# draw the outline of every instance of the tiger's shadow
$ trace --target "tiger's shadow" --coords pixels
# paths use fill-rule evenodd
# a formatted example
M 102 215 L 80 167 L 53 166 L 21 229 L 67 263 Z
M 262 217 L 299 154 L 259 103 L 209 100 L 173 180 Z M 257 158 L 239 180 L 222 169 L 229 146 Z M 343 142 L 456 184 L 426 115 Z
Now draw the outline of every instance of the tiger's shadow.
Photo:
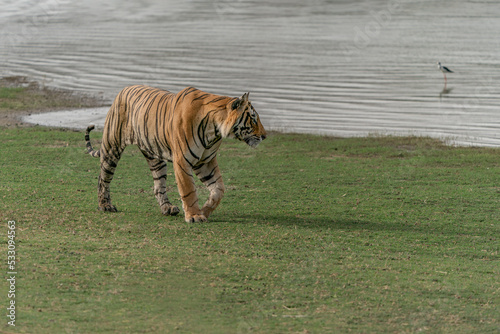
M 426 224 L 403 223 L 399 221 L 390 222 L 386 221 L 374 221 L 342 217 L 337 218 L 317 217 L 313 216 L 305 217 L 297 217 L 289 215 L 271 215 L 255 213 L 253 214 L 239 214 L 231 216 L 221 215 L 214 215 L 209 222 L 217 223 L 240 224 L 257 224 L 273 226 L 293 227 L 315 229 L 327 231 L 360 232 L 393 232 L 400 235 L 407 233 L 416 233 L 424 235 L 429 235 L 435 233 L 435 229 L 439 228 L 440 234 L 445 235 L 455 235 L 456 231 L 452 228 L 448 230 L 440 226 L 433 227 Z
M 232 216 L 220 215 L 215 215 L 211 217 L 210 222 L 217 223 L 252 224 L 258 224 L 286 226 L 296 226 L 304 228 L 319 229 L 327 229 L 344 230 L 348 229 L 353 230 L 393 230 L 395 226 L 385 226 L 380 223 L 372 222 L 353 218 L 353 219 L 343 217 L 339 218 L 330 218 L 310 216 L 311 217 L 297 217 L 289 215 L 272 215 L 253 213 L 255 214 L 240 214 Z

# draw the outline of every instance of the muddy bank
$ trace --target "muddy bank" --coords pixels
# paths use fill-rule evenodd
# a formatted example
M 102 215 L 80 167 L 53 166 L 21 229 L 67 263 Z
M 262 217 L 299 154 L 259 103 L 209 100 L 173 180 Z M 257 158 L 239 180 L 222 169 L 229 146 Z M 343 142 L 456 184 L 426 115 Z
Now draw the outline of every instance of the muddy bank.
M 30 126 L 37 123 L 29 121 L 30 117 L 39 117 L 44 118 L 45 113 L 63 110 L 97 107 L 103 106 L 105 102 L 102 98 L 79 92 L 49 87 L 46 86 L 42 83 L 34 81 L 22 76 L 13 76 L 9 77 L 0 78 L 0 88 L 13 88 L 13 91 L 6 91 L 0 98 L 0 126 L 12 127 L 15 126 Z M 68 120 L 72 120 L 72 116 L 68 116 Z

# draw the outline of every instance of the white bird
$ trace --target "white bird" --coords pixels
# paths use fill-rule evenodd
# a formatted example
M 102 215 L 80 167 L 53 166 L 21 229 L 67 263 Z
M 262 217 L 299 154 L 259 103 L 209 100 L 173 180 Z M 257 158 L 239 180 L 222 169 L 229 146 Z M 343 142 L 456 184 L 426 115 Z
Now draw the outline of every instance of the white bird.
M 438 69 L 443 73 L 445 81 L 445 85 L 447 80 L 446 76 L 446 73 L 452 73 L 454 72 L 450 70 L 450 69 L 445 66 L 441 65 L 441 63 L 439 62 L 437 62 Z

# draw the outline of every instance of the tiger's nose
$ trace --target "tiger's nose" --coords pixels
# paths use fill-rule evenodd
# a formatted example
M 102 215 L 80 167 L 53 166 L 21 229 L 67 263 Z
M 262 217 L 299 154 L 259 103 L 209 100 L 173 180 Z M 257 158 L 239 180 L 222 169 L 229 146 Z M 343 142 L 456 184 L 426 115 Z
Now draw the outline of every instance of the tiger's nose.
M 265 138 L 268 136 L 264 135 L 261 135 L 261 140 L 267 139 Z

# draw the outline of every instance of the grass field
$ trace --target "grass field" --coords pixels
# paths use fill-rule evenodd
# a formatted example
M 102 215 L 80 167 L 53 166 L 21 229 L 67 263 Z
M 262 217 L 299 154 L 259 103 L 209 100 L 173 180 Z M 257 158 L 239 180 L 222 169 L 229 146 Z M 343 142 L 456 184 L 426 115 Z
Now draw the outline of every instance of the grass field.
M 341 139 L 316 136 L 273 134 L 254 151 L 241 142 L 226 140 L 218 157 L 227 189 L 224 199 L 207 224 L 185 224 L 182 213 L 176 217 L 163 217 L 152 192 L 153 181 L 145 160 L 135 147 L 127 147 L 111 186 L 113 200 L 120 212 L 114 214 L 97 212 L 97 179 L 100 161 L 84 154 L 83 133 L 34 127 L 30 128 L 1 128 L 0 210 L 3 257 L 7 258 L 7 221 L 16 220 L 17 271 L 16 294 L 17 315 L 15 328 L 8 326 L 5 316 L 0 331 L 15 333 L 452 333 L 499 333 L 499 286 L 500 151 L 492 148 L 450 148 L 433 139 L 384 137 Z M 168 179 L 171 201 L 181 205 L 172 174 Z M 1 289 L 0 304 L 4 311 L 8 305 L 7 288 Z M 92 135 L 95 147 L 101 135 L 97 132 Z M 208 194 L 200 187 L 201 196 Z

